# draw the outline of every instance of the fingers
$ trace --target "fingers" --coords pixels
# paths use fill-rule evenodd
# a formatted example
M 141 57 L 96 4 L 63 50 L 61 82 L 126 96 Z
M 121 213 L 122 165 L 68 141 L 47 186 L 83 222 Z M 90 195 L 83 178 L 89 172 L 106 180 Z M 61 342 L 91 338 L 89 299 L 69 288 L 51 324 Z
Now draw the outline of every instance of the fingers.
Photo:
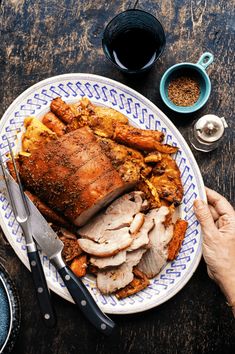
M 218 219 L 216 223 L 217 223 L 218 227 L 221 232 L 226 233 L 230 232 L 234 234 L 235 236 L 235 216 L 233 217 L 229 215 L 225 214 Z
M 216 210 L 212 205 L 208 205 L 209 208 L 211 213 L 214 220 L 215 221 L 217 221 L 218 220 L 220 216 Z
M 213 280 L 215 280 L 213 275 L 208 265 L 207 266 L 207 272 L 209 277 Z
M 203 233 L 207 235 L 209 234 L 213 234 L 213 232 L 217 232 L 217 229 L 215 225 L 214 220 L 210 211 L 209 207 L 206 203 L 199 199 L 196 199 L 194 203 L 194 208 L 195 214 L 197 218 L 201 225 Z
M 219 215 L 220 216 L 225 214 L 232 215 L 230 214 L 234 215 L 235 213 L 233 208 L 231 204 L 222 196 L 218 193 L 212 190 L 213 189 L 206 188 L 206 192 L 208 201 L 209 204 L 213 206 L 216 211 Z

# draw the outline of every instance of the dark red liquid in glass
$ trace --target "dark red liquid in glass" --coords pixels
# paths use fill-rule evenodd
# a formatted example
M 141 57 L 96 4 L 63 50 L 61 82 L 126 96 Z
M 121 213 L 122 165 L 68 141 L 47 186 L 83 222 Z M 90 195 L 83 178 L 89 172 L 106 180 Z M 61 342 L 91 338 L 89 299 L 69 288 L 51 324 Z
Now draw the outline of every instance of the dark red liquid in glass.
M 153 35 L 152 33 L 145 29 L 134 28 L 122 32 L 117 34 L 112 44 L 112 50 L 113 60 L 121 67 L 125 69 L 132 70 L 138 70 L 150 65 L 155 59 L 161 51 L 161 45 Z

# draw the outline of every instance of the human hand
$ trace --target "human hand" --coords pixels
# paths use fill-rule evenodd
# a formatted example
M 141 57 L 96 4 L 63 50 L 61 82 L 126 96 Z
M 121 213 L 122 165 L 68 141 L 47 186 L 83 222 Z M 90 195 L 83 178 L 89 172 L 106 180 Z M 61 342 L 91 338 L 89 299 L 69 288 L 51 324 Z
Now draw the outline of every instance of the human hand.
M 203 255 L 206 263 L 209 276 L 216 281 L 225 295 L 229 303 L 233 308 L 233 312 L 235 317 L 235 211 L 229 202 L 222 196 L 216 192 L 206 187 L 206 192 L 208 201 L 208 205 L 204 202 L 200 200 L 196 200 L 194 203 L 194 208 L 196 216 L 201 225 L 203 234 Z

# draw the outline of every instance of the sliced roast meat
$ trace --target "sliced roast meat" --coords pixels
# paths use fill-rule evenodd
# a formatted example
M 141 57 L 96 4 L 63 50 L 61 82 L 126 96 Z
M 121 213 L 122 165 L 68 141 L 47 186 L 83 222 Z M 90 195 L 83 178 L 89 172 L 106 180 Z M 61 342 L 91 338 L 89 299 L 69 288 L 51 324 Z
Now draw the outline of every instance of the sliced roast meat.
M 118 252 L 116 255 L 109 257 L 96 257 L 94 256 L 90 258 L 90 263 L 95 266 L 99 268 L 99 269 L 103 269 L 109 267 L 118 266 L 122 264 L 126 261 L 126 250 Z
M 118 267 L 112 269 L 107 271 L 99 271 L 97 274 L 97 286 L 101 292 L 101 293 L 106 294 L 112 293 L 119 289 L 124 287 L 132 281 L 134 277 L 132 270 L 132 267 L 127 264 L 128 263 L 124 263 Z
M 144 255 L 139 264 L 138 265 L 138 269 L 144 273 L 145 273 L 148 278 L 150 279 L 157 275 L 165 264 L 166 262 L 166 257 L 159 253 L 156 249 L 151 247 Z
M 118 230 L 109 230 L 105 231 L 101 237 L 97 239 L 97 243 L 92 240 L 83 238 L 78 240 L 79 245 L 83 251 L 89 254 L 94 255 L 100 257 L 105 257 L 112 256 L 119 252 L 119 251 L 124 249 L 128 247 L 131 243 L 132 239 L 129 233 L 129 228 L 125 228 Z
M 97 274 L 97 286 L 102 293 L 106 294 L 115 292 L 115 291 L 124 287 L 130 283 L 134 279 L 133 271 L 133 267 L 138 264 L 143 254 L 147 250 L 143 249 L 140 249 L 135 251 L 127 253 L 126 262 L 118 267 L 114 267 L 106 271 L 99 271 Z
M 161 208 L 152 210 L 148 214 L 148 216 L 153 218 L 154 222 L 154 228 L 150 231 L 149 236 L 149 248 L 142 258 L 138 265 L 138 269 L 139 269 L 146 274 L 148 278 L 152 278 L 159 273 L 162 268 L 167 260 L 167 246 L 173 234 L 173 226 L 171 225 L 165 229 L 164 222 L 166 217 L 169 211 L 167 207 L 163 206 Z
M 133 236 L 134 235 L 139 231 L 143 224 L 145 219 L 145 215 L 142 213 L 137 213 L 134 217 L 134 218 L 130 226 L 130 232 Z
M 132 192 L 124 195 L 115 200 L 106 210 L 104 213 L 101 213 L 94 218 L 84 226 L 78 230 L 79 236 L 95 240 L 96 238 L 101 236 L 105 230 L 117 230 L 130 225 L 133 220 L 135 214 L 139 213 L 141 209 L 143 202 L 143 192 Z
M 138 249 L 127 253 L 126 262 L 129 266 L 133 267 L 137 265 L 140 261 L 143 255 L 146 251 L 146 249 L 144 248 L 140 248 Z
M 113 202 L 106 210 L 106 214 L 119 215 L 129 214 L 133 216 L 132 217 L 136 214 L 141 211 L 142 205 L 143 203 L 144 193 L 139 191 L 134 191 L 120 197 Z
M 133 218 L 133 216 L 128 214 L 120 215 L 115 215 L 100 213 L 89 222 L 77 231 L 81 237 L 92 239 L 95 240 L 100 237 L 101 237 L 103 233 L 107 230 L 117 230 L 129 226 Z
M 164 257 L 168 257 L 168 249 L 167 247 L 173 236 L 173 231 L 174 229 L 173 224 L 172 224 L 164 228 L 166 229 L 161 231 L 163 232 L 157 232 L 156 239 L 157 237 L 158 243 L 158 247 L 159 253 L 163 255 Z M 156 230 L 155 231 L 156 233 Z
M 147 214 L 145 217 L 144 223 L 138 232 L 133 236 L 133 240 L 131 244 L 128 248 L 127 251 L 132 251 L 137 249 L 141 247 L 144 247 L 149 244 L 149 233 L 152 229 L 154 226 L 154 222 L 152 217 L 150 216 L 152 215 Z

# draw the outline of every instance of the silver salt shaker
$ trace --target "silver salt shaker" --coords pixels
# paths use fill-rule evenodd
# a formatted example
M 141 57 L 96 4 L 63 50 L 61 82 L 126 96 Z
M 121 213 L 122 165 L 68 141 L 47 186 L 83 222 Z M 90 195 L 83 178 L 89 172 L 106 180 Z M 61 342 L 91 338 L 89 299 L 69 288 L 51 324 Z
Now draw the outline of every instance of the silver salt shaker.
M 198 120 L 190 131 L 189 135 L 189 139 L 191 143 L 195 149 L 200 151 L 207 152 L 211 151 L 217 148 L 221 141 L 225 130 L 228 126 L 224 117 L 221 118 L 213 114 L 209 114 L 202 117 Z

